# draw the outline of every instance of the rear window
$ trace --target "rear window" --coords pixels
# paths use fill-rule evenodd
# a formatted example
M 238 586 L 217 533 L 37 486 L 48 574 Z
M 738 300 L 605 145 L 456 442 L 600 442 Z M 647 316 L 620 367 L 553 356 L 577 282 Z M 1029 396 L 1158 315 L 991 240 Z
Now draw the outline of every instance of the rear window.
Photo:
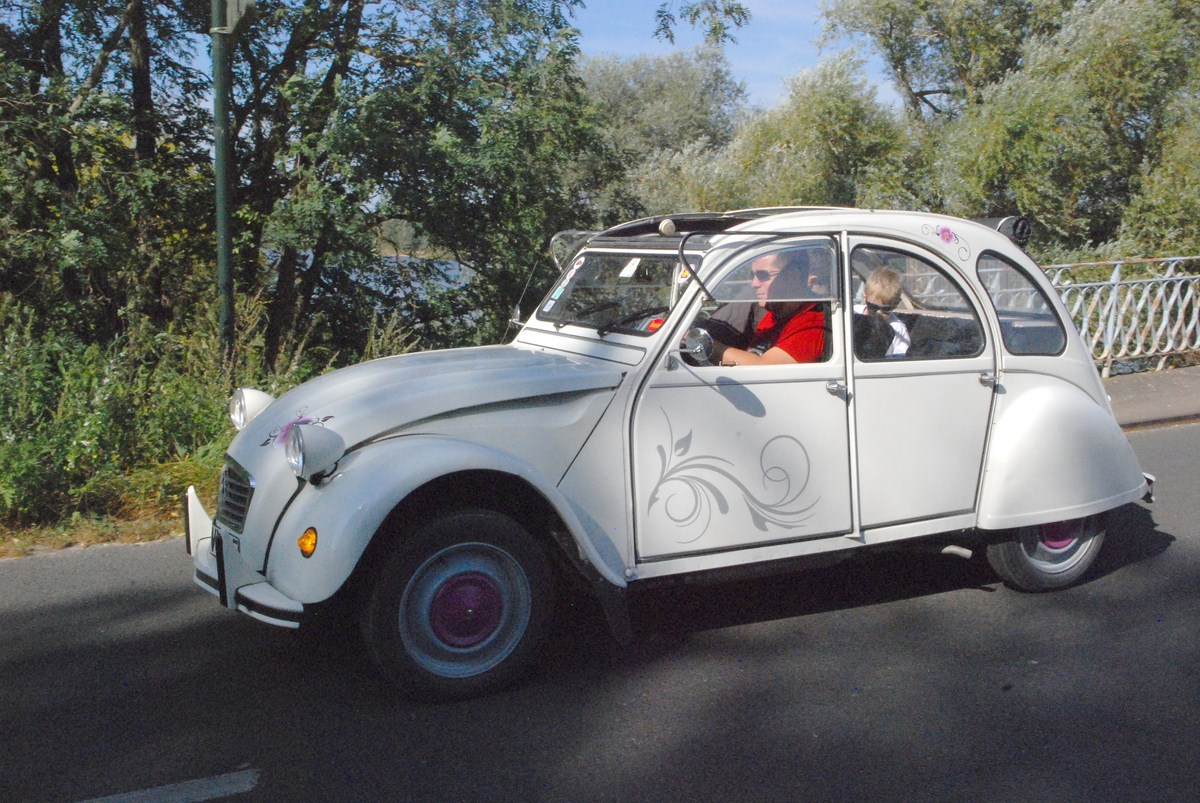
M 984 252 L 980 257 L 977 268 L 980 279 L 987 291 L 1000 319 L 1004 347 L 1010 353 L 1016 355 L 1058 355 L 1066 347 L 1066 331 L 1047 294 L 1020 268 L 995 252 Z

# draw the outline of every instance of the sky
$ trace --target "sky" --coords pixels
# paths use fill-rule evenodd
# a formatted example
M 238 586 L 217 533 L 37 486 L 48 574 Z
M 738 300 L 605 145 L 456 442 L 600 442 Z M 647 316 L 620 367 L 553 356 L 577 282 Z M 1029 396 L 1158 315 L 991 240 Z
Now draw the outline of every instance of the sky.
M 752 14 L 748 25 L 734 31 L 737 42 L 725 45 L 725 52 L 735 79 L 744 83 L 751 103 L 761 108 L 775 107 L 787 97 L 787 80 L 838 52 L 853 46 L 851 40 L 843 39 L 821 46 L 824 23 L 820 10 L 822 0 L 741 0 Z M 585 0 L 586 8 L 575 10 L 574 23 L 581 33 L 580 44 L 584 55 L 630 57 L 640 55 L 664 55 L 678 49 L 690 49 L 702 42 L 702 35 L 680 20 L 676 26 L 676 44 L 670 45 L 654 38 L 655 14 L 662 0 Z M 878 58 L 867 58 L 865 69 L 869 82 L 875 87 L 878 99 L 886 103 L 898 102 Z M 870 55 L 864 44 L 857 49 L 862 58 Z M 674 5 L 677 10 L 686 0 L 676 0 Z

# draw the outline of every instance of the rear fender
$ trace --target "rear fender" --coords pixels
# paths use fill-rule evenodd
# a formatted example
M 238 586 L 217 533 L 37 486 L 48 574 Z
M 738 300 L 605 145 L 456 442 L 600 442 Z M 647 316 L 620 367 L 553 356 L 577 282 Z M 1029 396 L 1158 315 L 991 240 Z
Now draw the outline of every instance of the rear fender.
M 333 595 L 351 575 L 367 547 L 390 513 L 413 491 L 438 478 L 458 472 L 488 470 L 516 476 L 541 493 L 572 534 L 580 554 L 609 584 L 625 586 L 617 552 L 580 535 L 587 530 L 553 482 L 536 468 L 504 452 L 478 444 L 437 436 L 411 436 L 382 441 L 345 456 L 335 473 L 317 485 L 307 484 L 298 494 L 277 523 L 267 563 L 267 581 L 289 597 L 307 604 L 323 601 Z M 303 557 L 295 542 L 310 526 L 318 532 L 317 548 L 309 559 Z M 465 497 L 455 502 L 470 503 Z
M 1023 380 L 1018 376 L 1009 384 L 998 404 L 981 490 L 977 525 L 982 529 L 1004 529 L 1078 518 L 1108 510 L 1144 496 L 1147 485 L 1132 449 L 1110 410 L 1070 383 L 1041 379 L 1022 389 Z

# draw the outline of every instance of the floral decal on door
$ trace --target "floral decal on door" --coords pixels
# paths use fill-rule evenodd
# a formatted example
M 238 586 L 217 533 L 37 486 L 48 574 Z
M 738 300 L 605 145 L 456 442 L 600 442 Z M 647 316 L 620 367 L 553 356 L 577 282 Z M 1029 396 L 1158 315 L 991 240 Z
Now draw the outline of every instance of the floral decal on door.
M 669 521 L 688 533 L 688 537 L 678 539 L 676 543 L 689 544 L 702 539 L 716 515 L 728 515 L 739 505 L 744 506 L 754 526 L 764 533 L 772 527 L 791 529 L 799 527 L 810 517 L 820 497 L 805 499 L 811 476 L 811 464 L 807 450 L 801 442 L 792 436 L 780 435 L 772 437 L 763 444 L 754 476 L 743 478 L 744 469 L 738 469 L 727 459 L 714 455 L 692 454 L 693 436 L 692 430 L 676 439 L 667 417 L 668 444 L 656 446 L 660 462 L 660 472 L 649 498 L 647 512 L 659 505 Z

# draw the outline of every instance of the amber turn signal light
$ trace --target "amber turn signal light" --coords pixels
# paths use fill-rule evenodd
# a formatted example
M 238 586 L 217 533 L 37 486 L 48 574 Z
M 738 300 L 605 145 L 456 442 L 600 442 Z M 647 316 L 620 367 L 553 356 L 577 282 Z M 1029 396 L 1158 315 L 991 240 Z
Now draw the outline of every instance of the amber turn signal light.
M 318 539 L 318 535 L 315 528 L 310 527 L 297 539 L 297 544 L 303 557 L 309 559 L 316 549 Z

